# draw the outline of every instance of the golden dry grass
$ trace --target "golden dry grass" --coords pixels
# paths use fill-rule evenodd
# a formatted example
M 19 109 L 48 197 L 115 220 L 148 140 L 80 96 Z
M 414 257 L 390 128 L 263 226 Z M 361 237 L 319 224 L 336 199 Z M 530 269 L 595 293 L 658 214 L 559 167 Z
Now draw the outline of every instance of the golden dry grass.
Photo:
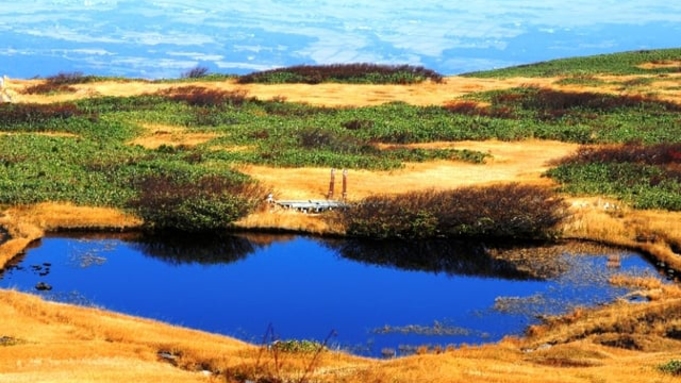
M 548 162 L 565 156 L 575 151 L 579 145 L 569 143 L 533 140 L 514 142 L 491 141 L 480 142 L 469 141 L 459 142 L 446 142 L 410 145 L 414 147 L 449 148 L 474 150 L 491 154 L 492 158 L 485 164 L 473 164 L 456 161 L 434 161 L 423 163 L 407 163 L 403 169 L 384 171 L 356 170 L 348 172 L 348 200 L 358 200 L 371 195 L 405 193 L 428 189 L 445 190 L 463 186 L 491 184 L 513 181 L 525 183 L 549 185 L 550 180 L 541 176 L 548 168 Z M 325 198 L 329 190 L 330 170 L 323 168 L 298 168 L 294 169 L 272 168 L 263 166 L 247 165 L 237 169 L 260 181 L 273 191 L 276 199 L 316 199 Z M 340 192 L 340 178 L 336 176 L 336 192 Z
M 281 368 L 277 373 L 272 354 L 260 352 L 258 347 L 228 338 L 95 309 L 45 302 L 35 297 L 12 291 L 0 291 L 0 336 L 11 337 L 16 340 L 14 345 L 0 346 L 0 380 L 15 382 L 116 382 L 125 381 L 148 382 L 194 382 L 225 381 L 214 373 L 232 374 L 236 371 L 248 372 L 257 366 L 260 372 L 295 381 L 306 373 L 312 359 L 311 354 L 280 354 Z M 569 337 L 575 330 L 634 314 L 642 305 L 630 305 L 605 318 L 585 313 L 573 320 L 577 323 L 581 317 L 585 323 L 556 331 L 556 336 L 526 340 L 508 339 L 495 345 L 463 347 L 438 354 L 419 355 L 386 361 L 371 360 L 337 353 L 322 353 L 308 373 L 311 382 L 470 382 L 570 382 L 615 381 L 620 382 L 665 381 L 664 376 L 655 370 L 656 366 L 676 356 L 678 348 L 645 352 L 603 346 L 583 339 L 567 343 L 560 342 L 560 337 Z M 162 350 L 176 356 L 175 366 L 158 356 Z M 545 347 L 547 341 L 559 341 L 554 347 Z M 206 376 L 205 370 L 213 371 L 212 376 Z
M 605 382 L 673 381 L 656 370 L 657 365 L 678 357 L 679 343 L 659 335 L 672 324 L 681 327 L 678 317 L 681 293 L 678 287 L 619 277 L 612 282 L 635 287 L 652 300 L 647 306 L 624 303 L 577 312 L 533 328 L 528 338 L 503 340 L 499 344 L 455 349 L 439 355 L 419 355 L 387 361 L 370 360 L 334 353 L 324 353 L 308 376 L 312 382 Z M 0 337 L 17 340 L 10 345 L 0 345 L 0 381 L 17 382 L 191 382 L 224 381 L 223 377 L 207 377 L 198 370 L 251 372 L 255 369 L 294 381 L 300 378 L 310 363 L 310 355 L 287 355 L 282 371 L 276 374 L 271 355 L 258 361 L 258 348 L 236 340 L 99 310 L 46 302 L 34 297 L 12 291 L 0 291 Z M 487 151 L 493 156 L 484 166 L 450 161 L 407 164 L 404 169 L 387 172 L 354 171 L 349 174 L 349 199 L 359 199 L 369 195 L 412 191 L 429 188 L 444 189 L 473 184 L 516 182 L 550 185 L 550 180 L 540 177 L 548 162 L 576 150 L 573 144 L 538 141 L 512 143 L 489 141 L 481 142 L 433 143 L 428 146 Z M 261 99 L 279 98 L 325 106 L 357 106 L 399 101 L 420 105 L 442 105 L 466 93 L 528 85 L 583 91 L 597 91 L 613 93 L 654 91 L 662 98 L 681 102 L 680 73 L 654 79 L 647 87 L 622 88 L 624 84 L 641 76 L 601 76 L 608 85 L 593 87 L 554 85 L 558 78 L 532 79 L 525 78 L 503 79 L 447 78 L 444 84 L 429 83 L 411 86 L 322 84 L 318 85 L 236 85 L 232 81 L 196 84 L 226 90 L 242 89 Z M 604 202 L 593 199 L 573 199 L 573 218 L 564 228 L 567 237 L 592 240 L 644 250 L 677 268 L 672 247 L 681 244 L 681 213 L 604 209 Z M 92 229 L 123 230 L 140 226 L 139 220 L 111 209 L 88 208 L 56 203 L 8 208 L 0 217 L 0 224 L 8 229 L 13 239 L 0 246 L 0 265 L 47 231 L 66 229 Z M 257 166 L 242 166 L 241 170 L 268 185 L 279 199 L 322 199 L 328 191 L 329 169 L 308 168 L 283 170 Z M 78 85 L 75 94 L 21 95 L 20 90 L 41 80 L 10 80 L 8 84 L 18 101 L 44 103 L 102 95 L 123 96 L 157 92 L 177 85 L 111 81 Z M 282 228 L 319 233 L 339 232 L 316 217 L 280 211 L 261 211 L 237 223 L 244 228 Z M 208 136 L 199 136 L 178 127 L 149 125 L 145 134 L 131 143 L 153 148 L 163 145 L 197 145 L 213 138 Z M 620 334 L 597 334 L 596 329 L 614 329 L 626 327 L 648 335 L 634 339 L 646 349 L 638 351 L 602 345 Z M 177 367 L 158 357 L 159 350 L 178 354 Z
M 572 91 L 590 91 L 608 93 L 634 93 L 638 91 L 648 93 L 653 89 L 664 88 L 663 83 L 671 84 L 674 89 L 660 94 L 663 99 L 677 101 L 681 100 L 681 92 L 678 88 L 681 75 L 674 73 L 661 77 L 654 75 L 613 76 L 609 75 L 593 76 L 604 83 L 596 86 L 570 85 L 557 85 L 558 77 L 534 78 L 481 79 L 455 76 L 445 78 L 443 83 L 439 84 L 429 82 L 407 86 L 401 85 L 373 85 L 327 84 L 308 85 L 302 84 L 236 84 L 234 80 L 228 80 L 221 82 L 187 82 L 182 85 L 195 85 L 213 89 L 229 91 L 239 90 L 263 100 L 279 99 L 283 98 L 289 101 L 333 107 L 379 105 L 387 102 L 400 101 L 416 105 L 443 105 L 458 97 L 474 92 L 505 89 L 523 86 L 548 87 Z M 107 81 L 73 85 L 77 92 L 52 95 L 21 95 L 22 90 L 45 80 L 19 80 L 11 79 L 5 83 L 13 92 L 15 101 L 41 103 L 72 100 L 95 96 L 133 96 L 167 90 L 178 85 L 170 83 L 151 83 L 143 81 Z M 654 79 L 654 82 L 641 89 L 622 89 L 624 84 L 640 78 Z M 662 65 L 676 66 L 678 62 L 670 62 L 666 64 L 649 64 L 649 66 Z
M 177 126 L 152 124 L 146 124 L 141 126 L 145 129 L 145 133 L 130 141 L 129 144 L 134 145 L 138 145 L 150 149 L 156 149 L 161 146 L 179 146 L 192 147 L 207 142 L 219 136 L 215 133 L 197 132 L 189 132 L 186 128 Z
M 585 239 L 622 247 L 634 249 L 647 253 L 676 270 L 681 269 L 681 256 L 673 250 L 681 248 L 681 213 L 664 211 L 648 210 L 634 210 L 621 206 L 614 209 L 605 209 L 605 203 L 617 206 L 614 202 L 595 198 L 573 199 L 572 217 L 563 227 L 565 238 Z

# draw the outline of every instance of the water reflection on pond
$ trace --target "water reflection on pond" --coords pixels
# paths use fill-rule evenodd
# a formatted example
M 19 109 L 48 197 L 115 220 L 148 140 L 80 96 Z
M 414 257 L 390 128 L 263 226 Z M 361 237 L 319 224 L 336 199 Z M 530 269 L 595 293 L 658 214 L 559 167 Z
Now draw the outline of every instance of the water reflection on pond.
M 166 238 L 162 240 L 129 236 L 48 237 L 0 276 L 0 287 L 36 292 L 52 299 L 99 306 L 104 308 L 259 342 L 271 324 L 279 337 L 323 340 L 331 330 L 335 330 L 334 344 L 360 354 L 378 355 L 385 348 L 404 353 L 414 346 L 490 342 L 510 334 L 519 334 L 540 315 L 560 313 L 576 305 L 590 305 L 609 301 L 627 292 L 609 285 L 608 278 L 614 274 L 657 275 L 655 269 L 637 254 L 620 253 L 621 268 L 607 268 L 607 258 L 616 250 L 584 245 L 573 245 L 514 248 L 493 248 L 478 244 L 449 241 L 394 242 L 317 239 L 291 236 L 250 235 L 218 238 Z M 35 288 L 40 282 L 53 289 L 38 292 Z

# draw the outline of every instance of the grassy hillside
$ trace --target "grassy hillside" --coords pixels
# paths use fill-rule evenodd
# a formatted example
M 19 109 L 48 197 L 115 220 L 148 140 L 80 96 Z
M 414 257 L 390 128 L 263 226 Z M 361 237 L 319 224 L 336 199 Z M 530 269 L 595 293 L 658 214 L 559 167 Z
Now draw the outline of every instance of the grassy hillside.
M 678 62 L 673 60 L 681 50 L 665 50 L 569 59 L 479 74 L 486 77 L 556 75 L 549 68 L 559 68 L 563 76 L 586 68 L 593 74 L 647 73 L 623 80 L 592 77 L 588 85 L 575 89 L 576 82 L 554 77 L 540 85 L 511 86 L 500 80 L 487 90 L 472 90 L 438 104 L 416 105 L 398 101 L 368 106 L 334 107 L 289 101 L 287 92 L 299 84 L 280 89 L 275 85 L 242 85 L 240 78 L 216 82 L 190 81 L 153 83 L 115 82 L 121 90 L 143 88 L 142 93 L 105 95 L 106 80 L 78 74 L 61 74 L 15 88 L 19 102 L 0 105 L 0 193 L 0 203 L 8 205 L 54 201 L 125 209 L 144 218 L 150 227 L 198 231 L 226 229 L 232 222 L 253 213 L 262 197 L 271 191 L 270 185 L 259 185 L 237 169 L 243 166 L 340 168 L 375 171 L 398 170 L 408 164 L 441 161 L 478 163 L 481 167 L 494 156 L 486 152 L 426 145 L 430 143 L 491 140 L 514 141 L 535 139 L 584 144 L 651 145 L 680 142 L 678 92 Z M 654 153 L 634 160 L 615 160 L 593 165 L 594 160 L 558 164 L 548 175 L 565 185 L 563 190 L 572 193 L 605 194 L 644 208 L 681 209 L 681 174 L 674 169 L 676 146 L 656 148 L 669 162 L 653 162 Z M 293 68 L 332 79 L 348 71 L 354 82 L 377 81 L 377 66 L 358 65 Z M 450 86 L 443 79 L 440 83 L 383 86 L 384 91 L 421 86 L 434 88 Z M 248 91 L 282 89 L 280 94 L 266 99 Z M 357 87 L 357 94 L 377 85 L 334 85 L 338 87 Z M 388 80 L 406 67 L 391 67 L 384 75 Z M 324 84 L 304 89 L 310 97 L 315 97 L 315 88 Z M 288 71 L 264 72 L 266 79 Z M 431 73 L 421 68 L 413 73 Z M 21 102 L 22 98 L 41 102 Z
M 681 56 L 681 47 L 672 49 L 652 50 L 645 50 L 608 54 L 560 59 L 488 71 L 471 72 L 461 75 L 482 78 L 533 77 L 575 76 L 594 75 L 637 75 L 678 73 Z

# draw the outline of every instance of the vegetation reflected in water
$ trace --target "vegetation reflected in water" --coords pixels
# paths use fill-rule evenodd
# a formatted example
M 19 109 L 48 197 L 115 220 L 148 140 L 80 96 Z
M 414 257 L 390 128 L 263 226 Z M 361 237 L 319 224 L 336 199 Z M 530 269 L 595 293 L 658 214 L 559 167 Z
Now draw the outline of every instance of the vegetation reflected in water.
M 636 254 L 621 253 L 621 269 L 607 268 L 607 257 L 616 250 L 584 245 L 542 245 L 530 247 L 496 246 L 444 240 L 411 242 L 305 238 L 294 236 L 264 235 L 156 238 L 131 235 L 107 237 L 47 237 L 0 277 L 0 287 L 33 291 L 51 299 L 101 306 L 109 309 L 234 336 L 258 343 L 267 328 L 276 327 L 280 339 L 319 339 L 333 329 L 338 335 L 336 345 L 357 353 L 378 356 L 387 349 L 403 354 L 422 346 L 437 348 L 453 344 L 491 342 L 510 334 L 519 334 L 539 316 L 560 313 L 572 307 L 605 302 L 625 294 L 627 290 L 609 285 L 608 280 L 617 273 L 654 274 L 654 269 Z M 37 283 L 50 284 L 51 291 L 35 291 Z M 82 259 L 97 259 L 83 267 Z
M 322 243 L 346 258 L 364 263 L 398 268 L 403 270 L 422 271 L 455 275 L 475 276 L 516 280 L 543 280 L 558 276 L 568 267 L 559 255 L 566 249 L 554 245 L 548 246 L 535 244 L 528 250 L 529 243 L 525 247 L 497 245 L 489 247 L 483 243 L 440 239 L 440 240 L 402 241 L 378 241 L 349 239 L 350 240 L 326 240 Z

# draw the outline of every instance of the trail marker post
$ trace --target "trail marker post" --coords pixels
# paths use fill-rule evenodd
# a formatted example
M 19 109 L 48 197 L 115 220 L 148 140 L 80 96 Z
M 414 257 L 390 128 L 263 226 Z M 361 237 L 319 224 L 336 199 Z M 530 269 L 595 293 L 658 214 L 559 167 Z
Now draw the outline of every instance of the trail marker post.
M 346 201 L 347 195 L 347 176 L 348 172 L 347 169 L 344 169 L 342 175 L 343 175 L 342 182 L 342 200 L 345 201 Z
M 327 199 L 333 199 L 334 195 L 335 181 L 335 170 L 333 167 L 331 170 L 330 180 L 329 191 L 327 197 Z

